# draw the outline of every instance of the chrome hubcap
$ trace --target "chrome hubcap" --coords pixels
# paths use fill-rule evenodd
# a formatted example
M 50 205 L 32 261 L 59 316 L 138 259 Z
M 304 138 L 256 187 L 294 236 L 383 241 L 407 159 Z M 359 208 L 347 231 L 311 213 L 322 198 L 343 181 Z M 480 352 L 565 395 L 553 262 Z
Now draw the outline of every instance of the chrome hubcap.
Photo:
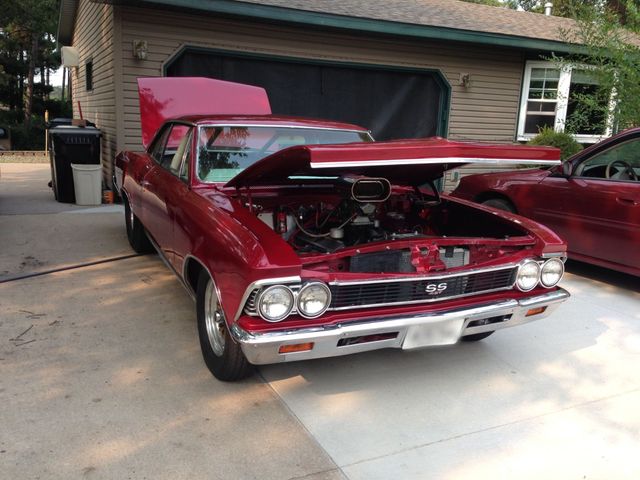
M 205 323 L 208 338 L 212 349 L 215 355 L 219 356 L 223 355 L 226 339 L 226 328 L 224 318 L 218 302 L 218 298 L 212 281 L 209 281 L 205 293 L 204 305 Z

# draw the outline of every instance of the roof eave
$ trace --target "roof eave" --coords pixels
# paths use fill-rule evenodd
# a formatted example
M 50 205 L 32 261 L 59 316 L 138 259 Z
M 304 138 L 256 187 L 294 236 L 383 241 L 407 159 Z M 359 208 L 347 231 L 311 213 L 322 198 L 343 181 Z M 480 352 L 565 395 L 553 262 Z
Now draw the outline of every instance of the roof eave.
M 60 5 L 58 25 L 56 37 L 59 44 L 64 45 L 71 45 L 73 39 L 73 35 L 76 13 L 78 4 L 78 0 L 61 0 Z

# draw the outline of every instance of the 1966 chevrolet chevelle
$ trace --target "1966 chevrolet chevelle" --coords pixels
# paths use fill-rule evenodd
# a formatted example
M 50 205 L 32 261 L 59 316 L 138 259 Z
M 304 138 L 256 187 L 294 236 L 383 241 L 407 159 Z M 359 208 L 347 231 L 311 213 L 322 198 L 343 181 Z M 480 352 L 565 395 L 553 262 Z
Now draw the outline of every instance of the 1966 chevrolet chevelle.
M 116 158 L 115 181 L 125 207 L 127 236 L 138 253 L 156 249 L 196 300 L 199 337 L 205 364 L 219 380 L 236 380 L 251 374 L 251 365 L 319 358 L 385 348 L 409 349 L 483 339 L 496 330 L 545 317 L 570 295 L 557 285 L 563 275 L 566 246 L 550 229 L 521 217 L 439 194 L 433 183 L 445 170 L 468 162 L 558 164 L 559 153 L 556 149 L 466 144 L 437 138 L 375 143 L 366 129 L 351 125 L 272 116 L 264 89 L 203 78 L 139 79 L 144 152 L 122 152 Z

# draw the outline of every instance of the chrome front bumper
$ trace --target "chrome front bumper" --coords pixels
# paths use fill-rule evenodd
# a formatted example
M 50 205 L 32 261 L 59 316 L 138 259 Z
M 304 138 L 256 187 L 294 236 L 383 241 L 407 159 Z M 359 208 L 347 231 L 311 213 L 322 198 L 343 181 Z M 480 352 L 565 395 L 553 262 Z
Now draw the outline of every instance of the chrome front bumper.
M 569 298 L 569 292 L 560 288 L 551 292 L 519 300 L 511 299 L 498 302 L 459 309 L 414 315 L 390 316 L 329 326 L 261 333 L 247 332 L 235 324 L 230 328 L 234 339 L 239 342 L 246 357 L 252 364 L 266 364 L 337 356 L 385 348 L 411 349 L 432 346 L 455 344 L 461 337 L 523 324 L 546 317 L 561 303 Z M 311 350 L 293 353 L 279 353 L 280 346 L 307 343 L 314 342 Z M 543 312 L 526 316 L 529 311 L 546 306 Z

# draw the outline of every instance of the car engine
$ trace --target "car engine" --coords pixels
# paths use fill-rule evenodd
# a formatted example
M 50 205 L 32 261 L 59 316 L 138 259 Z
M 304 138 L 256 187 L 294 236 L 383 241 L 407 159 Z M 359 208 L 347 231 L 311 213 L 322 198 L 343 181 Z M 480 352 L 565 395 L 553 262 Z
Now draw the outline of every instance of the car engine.
M 419 187 L 403 186 L 391 186 L 388 180 L 381 178 L 345 176 L 334 179 L 329 189 L 326 183 L 314 190 L 260 198 L 254 196 L 251 203 L 245 203 L 260 219 L 284 239 L 306 261 L 322 261 L 329 270 L 356 272 L 419 272 L 440 271 L 486 261 L 519 248 L 510 245 L 510 237 L 524 234 L 521 230 L 489 213 L 484 214 L 470 207 L 442 199 L 433 184 Z M 474 237 L 487 236 L 505 241 L 505 245 L 483 246 L 474 241 Z M 327 254 L 336 254 L 335 260 L 320 260 Z

